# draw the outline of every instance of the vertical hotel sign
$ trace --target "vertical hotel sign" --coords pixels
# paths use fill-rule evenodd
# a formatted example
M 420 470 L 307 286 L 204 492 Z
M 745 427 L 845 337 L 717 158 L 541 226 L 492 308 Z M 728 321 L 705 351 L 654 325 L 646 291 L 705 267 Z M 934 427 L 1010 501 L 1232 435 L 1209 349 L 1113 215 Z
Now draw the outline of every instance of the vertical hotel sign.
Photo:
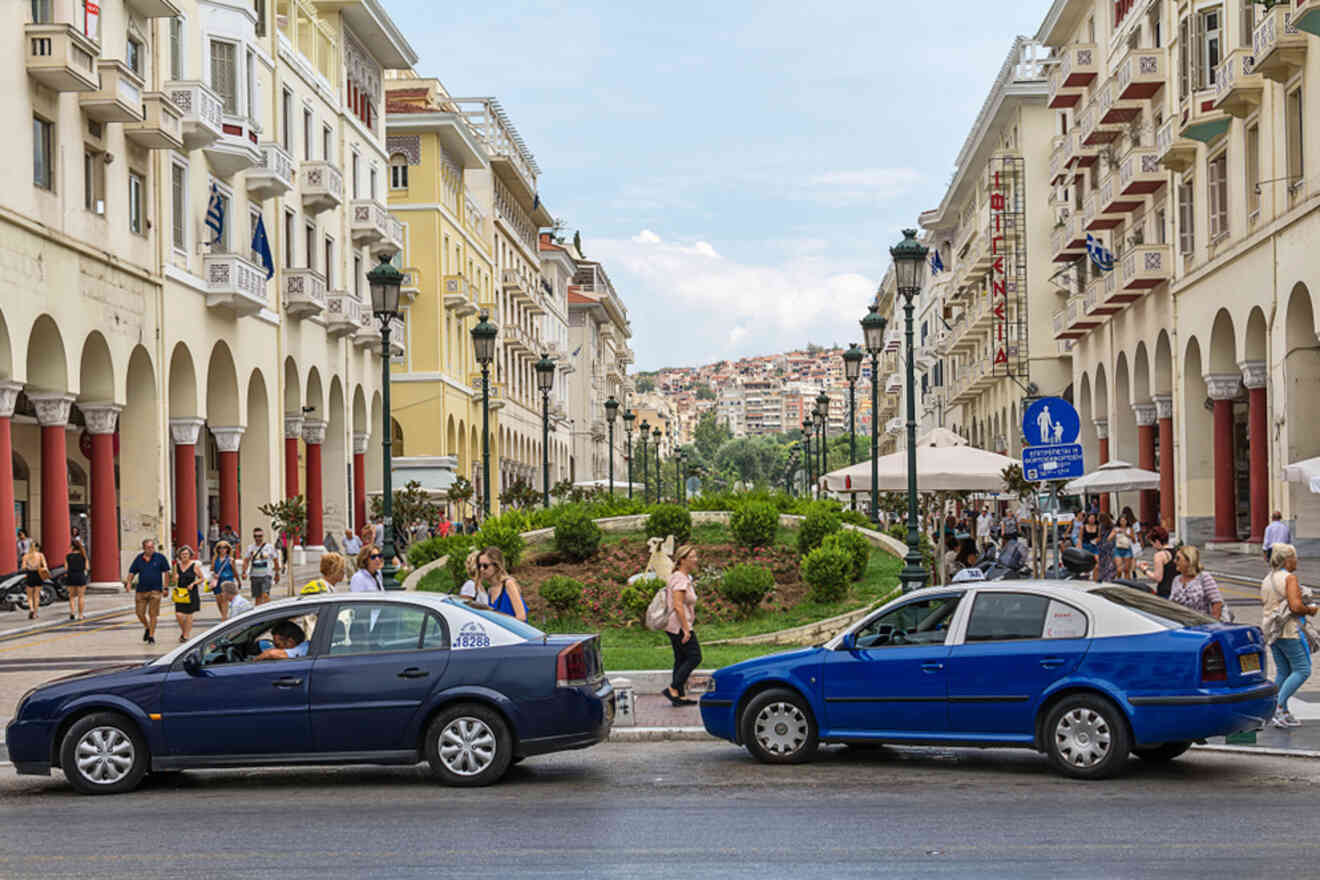
M 1010 156 L 996 156 L 991 159 L 987 174 L 989 186 L 989 223 L 991 262 L 989 278 L 993 319 L 993 371 L 998 375 L 1019 375 L 1020 361 L 1025 361 L 1025 327 L 1019 326 L 1024 310 L 1018 300 L 1025 287 L 1025 253 L 1021 160 Z

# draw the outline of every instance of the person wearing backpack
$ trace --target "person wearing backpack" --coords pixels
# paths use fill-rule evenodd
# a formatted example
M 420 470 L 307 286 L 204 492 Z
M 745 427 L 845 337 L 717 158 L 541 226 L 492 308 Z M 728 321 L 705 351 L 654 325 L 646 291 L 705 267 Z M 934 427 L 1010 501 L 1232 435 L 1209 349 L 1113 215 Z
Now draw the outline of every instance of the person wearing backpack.
M 689 543 L 679 548 L 674 558 L 674 570 L 669 579 L 666 588 L 669 617 L 666 629 L 674 655 L 674 662 L 671 683 L 662 693 L 674 706 L 695 705 L 696 701 L 686 698 L 686 682 L 702 660 L 702 654 L 694 628 L 696 599 L 692 575 L 699 562 L 697 548 Z
M 249 544 L 243 560 L 242 578 L 249 580 L 254 604 L 260 605 L 270 601 L 272 585 L 279 580 L 279 555 L 269 542 L 265 542 L 263 529 L 256 527 L 253 531 L 253 543 Z

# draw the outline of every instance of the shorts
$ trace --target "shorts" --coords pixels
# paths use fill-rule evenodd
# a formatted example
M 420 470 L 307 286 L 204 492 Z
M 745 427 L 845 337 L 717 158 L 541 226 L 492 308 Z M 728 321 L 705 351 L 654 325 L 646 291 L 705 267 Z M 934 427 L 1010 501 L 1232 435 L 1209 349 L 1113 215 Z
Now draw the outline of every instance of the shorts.
M 269 595 L 271 586 L 271 576 L 254 576 L 250 577 L 250 584 L 251 594 L 254 599 L 259 598 L 264 595 Z
M 1118 559 L 1133 558 L 1133 550 L 1130 548 L 1115 548 L 1113 556 Z

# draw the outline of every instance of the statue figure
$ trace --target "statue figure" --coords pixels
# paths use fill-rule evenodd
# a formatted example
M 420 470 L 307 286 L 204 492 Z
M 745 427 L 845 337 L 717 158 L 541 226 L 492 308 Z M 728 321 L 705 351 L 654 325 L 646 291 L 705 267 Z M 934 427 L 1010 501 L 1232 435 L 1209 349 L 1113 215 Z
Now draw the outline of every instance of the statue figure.
M 666 583 L 673 571 L 673 557 L 675 539 L 672 534 L 664 538 L 654 537 L 648 538 L 648 546 L 650 550 L 650 556 L 645 570 L 628 578 L 629 585 L 642 578 L 658 578 L 662 583 Z

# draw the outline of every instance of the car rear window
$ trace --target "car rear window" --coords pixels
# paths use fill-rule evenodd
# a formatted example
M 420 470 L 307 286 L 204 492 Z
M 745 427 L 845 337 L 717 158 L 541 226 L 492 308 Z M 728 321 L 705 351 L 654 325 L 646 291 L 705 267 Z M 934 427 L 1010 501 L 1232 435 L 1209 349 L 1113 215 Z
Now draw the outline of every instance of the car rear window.
M 1167 628 L 1173 629 L 1190 626 L 1197 626 L 1217 622 L 1212 618 L 1194 610 L 1149 593 L 1125 587 L 1115 586 L 1106 586 L 1091 591 L 1093 595 L 1101 596 L 1116 604 L 1130 609 Z
M 521 638 L 529 640 L 541 640 L 545 639 L 545 633 L 518 619 L 463 600 L 450 598 L 444 601 L 461 606 L 466 610 L 513 633 Z

